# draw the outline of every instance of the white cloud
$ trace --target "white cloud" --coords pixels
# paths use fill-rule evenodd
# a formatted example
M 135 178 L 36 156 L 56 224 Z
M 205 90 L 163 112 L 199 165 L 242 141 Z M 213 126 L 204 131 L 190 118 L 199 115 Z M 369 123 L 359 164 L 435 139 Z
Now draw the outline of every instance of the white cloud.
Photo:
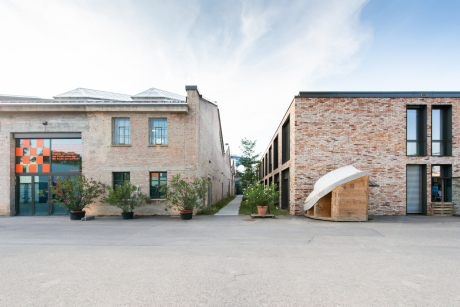
M 356 55 L 370 37 L 370 30 L 361 24 L 359 15 L 366 0 L 254 1 L 230 2 L 210 1 L 179 1 L 127 2 L 119 0 L 94 2 L 49 0 L 45 1 L 8 1 L 0 3 L 0 36 L 6 48 L 0 48 L 0 93 L 49 97 L 79 86 L 130 94 L 135 94 L 151 86 L 183 94 L 185 83 L 198 85 L 203 95 L 219 101 L 225 142 L 229 142 L 233 152 L 237 152 L 240 140 L 244 137 L 258 141 L 258 150 L 263 152 L 292 99 L 299 90 L 306 89 L 318 78 L 348 71 L 356 66 Z

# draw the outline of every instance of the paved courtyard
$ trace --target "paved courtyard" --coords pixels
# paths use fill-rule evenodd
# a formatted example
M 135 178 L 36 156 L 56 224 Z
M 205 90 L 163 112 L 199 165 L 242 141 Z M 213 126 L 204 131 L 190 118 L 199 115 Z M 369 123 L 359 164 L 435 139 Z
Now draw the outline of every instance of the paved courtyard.
M 90 221 L 71 221 L 66 217 L 0 217 L 0 306 L 460 306 L 460 217 L 441 218 L 420 216 L 400 217 L 380 217 L 366 223 L 336 223 L 311 220 L 303 217 L 284 216 L 277 219 L 253 220 L 244 216 L 196 216 L 189 222 L 173 217 L 153 217 L 124 221 L 115 217 L 105 217 Z

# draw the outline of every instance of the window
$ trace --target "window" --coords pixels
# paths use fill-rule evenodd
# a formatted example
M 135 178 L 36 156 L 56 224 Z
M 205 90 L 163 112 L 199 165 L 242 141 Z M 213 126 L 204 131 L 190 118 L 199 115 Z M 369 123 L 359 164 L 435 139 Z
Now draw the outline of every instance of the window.
M 129 145 L 130 143 L 130 119 L 128 118 L 114 118 L 113 121 L 113 144 L 118 145 Z
M 452 156 L 452 106 L 433 106 L 432 113 L 432 156 Z
M 265 173 L 266 175 L 269 174 L 268 167 L 269 162 L 268 161 L 268 154 L 265 154 Z
M 289 118 L 288 118 L 283 125 L 282 130 L 282 163 L 284 163 L 290 160 L 290 123 Z
M 276 170 L 278 167 L 278 136 L 274 139 L 273 152 L 273 157 L 274 169 Z
M 114 172 L 113 175 L 113 189 L 115 189 L 117 185 L 122 185 L 124 182 L 129 181 L 130 181 L 130 173 L 128 172 Z
M 167 132 L 167 119 L 163 118 L 153 118 L 151 119 L 150 120 L 150 144 L 153 145 L 164 145 L 168 143 Z
M 162 199 L 164 194 L 160 191 L 161 186 L 167 184 L 167 173 L 165 172 L 151 172 L 150 175 L 150 198 L 153 199 Z
M 452 202 L 452 165 L 432 165 L 432 202 Z
M 270 147 L 269 150 L 268 158 L 269 164 L 269 173 L 273 172 L 272 171 L 272 147 Z
M 406 154 L 409 156 L 426 156 L 426 147 L 427 129 L 426 124 L 427 120 L 426 115 L 426 106 L 407 106 L 406 129 Z

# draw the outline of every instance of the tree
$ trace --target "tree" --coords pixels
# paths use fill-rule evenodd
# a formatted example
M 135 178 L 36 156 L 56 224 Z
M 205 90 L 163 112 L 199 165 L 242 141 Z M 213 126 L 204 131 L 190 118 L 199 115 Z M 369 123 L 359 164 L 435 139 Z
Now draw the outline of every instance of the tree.
M 243 165 L 245 169 L 244 172 L 240 175 L 243 189 L 247 188 L 248 186 L 257 182 L 258 178 L 257 170 L 259 165 L 259 158 L 260 154 L 256 154 L 254 149 L 256 145 L 256 141 L 251 141 L 246 138 L 242 138 L 241 143 L 240 150 L 242 151 L 240 161 L 241 165 Z

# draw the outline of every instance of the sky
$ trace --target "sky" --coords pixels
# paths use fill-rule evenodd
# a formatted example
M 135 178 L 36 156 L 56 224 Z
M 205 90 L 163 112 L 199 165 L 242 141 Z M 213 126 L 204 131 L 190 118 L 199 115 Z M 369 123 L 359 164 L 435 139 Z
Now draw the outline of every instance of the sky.
M 256 151 L 261 153 L 265 150 L 295 95 L 302 91 L 460 91 L 460 0 L 318 0 L 260 1 L 170 0 L 166 1 L 78 0 L 43 0 L 39 1 L 1 0 L 0 5 L 0 94 L 35 96 L 46 98 L 80 87 L 133 95 L 154 87 L 186 96 L 185 85 L 196 85 L 203 96 L 217 102 L 220 110 L 224 140 L 230 147 L 233 154 L 238 154 L 241 138 L 257 141 Z

